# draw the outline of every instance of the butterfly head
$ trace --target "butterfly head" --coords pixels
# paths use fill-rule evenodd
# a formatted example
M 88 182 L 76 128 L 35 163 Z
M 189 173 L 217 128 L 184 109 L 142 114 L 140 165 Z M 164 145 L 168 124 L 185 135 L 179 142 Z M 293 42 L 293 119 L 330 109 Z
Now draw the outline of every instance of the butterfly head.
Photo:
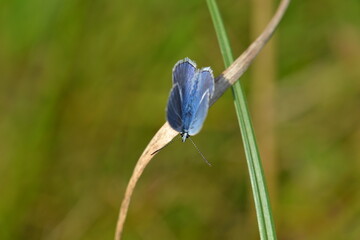
M 180 133 L 182 140 L 182 142 L 185 142 L 186 140 L 189 136 L 190 135 L 186 132 L 181 132 L 183 133 Z

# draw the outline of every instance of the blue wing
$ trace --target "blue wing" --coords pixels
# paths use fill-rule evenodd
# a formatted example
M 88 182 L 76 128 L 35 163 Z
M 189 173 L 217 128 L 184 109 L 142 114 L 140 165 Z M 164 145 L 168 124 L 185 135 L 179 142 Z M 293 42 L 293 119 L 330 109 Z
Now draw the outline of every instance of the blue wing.
M 193 118 L 190 124 L 189 129 L 188 131 L 189 135 L 196 135 L 201 129 L 204 121 L 207 115 L 208 110 L 209 106 L 210 95 L 209 90 L 205 92 L 201 98 L 196 110 L 196 111 L 193 116 Z
M 182 118 L 182 96 L 179 85 L 175 84 L 171 90 L 169 98 L 166 113 L 167 111 L 167 120 L 171 127 L 175 130 L 181 133 L 183 125 Z
M 207 67 L 206 68 L 202 68 L 199 73 L 199 83 L 198 92 L 200 95 L 200 96 L 208 90 L 209 90 L 209 95 L 211 98 L 214 92 L 214 79 L 213 74 L 211 68 Z
M 188 58 L 183 59 L 185 60 L 181 60 L 176 63 L 173 69 L 173 85 L 178 84 L 183 94 L 184 96 L 184 94 L 191 85 L 191 81 L 194 77 L 196 70 L 196 66 L 195 62 L 194 62 Z
M 203 68 L 198 72 L 197 83 L 197 88 L 194 94 L 193 101 L 194 106 L 192 108 L 194 112 L 193 112 L 189 127 L 189 134 L 194 135 L 198 133 L 201 129 L 204 121 L 207 115 L 209 104 L 210 99 L 214 92 L 214 79 L 211 68 Z
M 175 65 L 173 69 L 173 88 L 171 91 L 170 96 L 168 101 L 167 112 L 167 120 L 172 128 L 178 132 L 182 132 L 184 126 L 183 117 L 183 111 L 184 103 L 183 99 L 187 98 L 189 94 L 196 71 L 196 64 L 188 58 L 178 61 Z

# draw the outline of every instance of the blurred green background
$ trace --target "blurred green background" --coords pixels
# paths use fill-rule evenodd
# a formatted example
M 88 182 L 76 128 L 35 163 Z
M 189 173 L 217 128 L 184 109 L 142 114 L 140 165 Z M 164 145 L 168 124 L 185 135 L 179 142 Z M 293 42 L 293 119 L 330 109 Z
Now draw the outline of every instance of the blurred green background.
M 201 66 L 211 66 L 216 76 L 224 70 L 221 56 L 205 0 L 170 1 L 54 0 L 1 0 L 0 8 L 0 239 L 112 239 L 121 200 L 136 161 L 151 138 L 165 120 L 165 108 L 171 84 L 171 69 L 180 58 L 191 57 Z M 279 239 L 360 239 L 360 2 L 356 0 L 341 1 L 331 0 L 305 0 L 292 2 L 270 45 L 241 79 L 248 95 L 267 175 Z M 177 141 L 157 155 L 145 171 L 134 193 L 124 231 L 124 239 L 259 239 L 245 157 L 231 95 L 229 90 L 211 109 L 201 133 L 193 138 L 213 166 L 208 168 L 191 144 Z M 269 0 L 245 1 L 223 0 L 218 2 L 236 57 L 248 46 L 269 19 L 278 2 Z

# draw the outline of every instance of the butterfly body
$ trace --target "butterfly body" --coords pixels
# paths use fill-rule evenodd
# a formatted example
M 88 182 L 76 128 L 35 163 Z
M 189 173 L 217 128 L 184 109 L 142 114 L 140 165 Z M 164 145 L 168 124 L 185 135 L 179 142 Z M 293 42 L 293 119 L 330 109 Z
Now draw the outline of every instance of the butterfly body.
M 180 133 L 184 143 L 188 137 L 196 134 L 200 131 L 208 111 L 210 99 L 214 91 L 214 80 L 212 70 L 208 67 L 200 69 L 196 69 L 196 63 L 187 58 L 176 63 L 173 69 L 173 85 L 168 102 L 167 109 L 167 120 L 172 128 Z

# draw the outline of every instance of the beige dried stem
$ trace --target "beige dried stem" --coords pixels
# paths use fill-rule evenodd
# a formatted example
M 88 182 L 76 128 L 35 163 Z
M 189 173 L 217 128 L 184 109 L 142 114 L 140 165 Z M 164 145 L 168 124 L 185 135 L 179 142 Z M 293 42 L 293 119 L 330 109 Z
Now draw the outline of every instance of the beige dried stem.
M 259 37 L 249 46 L 247 50 L 236 59 L 230 67 L 225 70 L 222 74 L 215 79 L 215 93 L 210 101 L 210 105 L 214 104 L 230 86 L 234 84 L 247 69 L 256 56 L 271 37 L 283 16 L 291 0 L 282 0 L 275 14 Z M 172 129 L 167 122 L 158 130 L 158 131 L 147 146 L 137 162 L 132 175 L 126 189 L 124 197 L 120 209 L 115 235 L 115 240 L 120 240 L 122 235 L 123 228 L 132 194 L 137 182 L 145 168 L 153 157 L 152 153 L 169 143 L 178 133 Z

